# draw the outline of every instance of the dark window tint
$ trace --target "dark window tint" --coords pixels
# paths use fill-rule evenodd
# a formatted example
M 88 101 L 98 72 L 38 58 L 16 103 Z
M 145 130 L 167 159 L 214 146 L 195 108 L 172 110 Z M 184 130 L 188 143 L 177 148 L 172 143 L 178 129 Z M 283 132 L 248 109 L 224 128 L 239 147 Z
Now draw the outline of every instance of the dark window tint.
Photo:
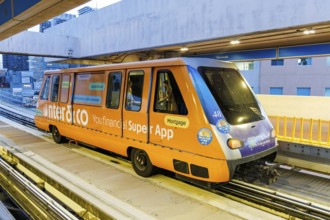
M 312 65 L 312 58 L 308 57 L 310 58 L 299 58 L 298 61 L 298 65 L 303 66 L 308 65 Z
M 45 76 L 45 78 L 43 88 L 41 92 L 40 99 L 43 100 L 48 100 L 49 91 L 50 81 L 50 76 Z
M 178 86 L 171 72 L 166 70 L 162 70 L 157 72 L 157 81 L 155 98 L 154 107 L 154 111 L 159 112 L 164 112 L 174 114 L 187 115 L 188 112 L 182 96 Z
M 263 117 L 257 102 L 253 94 L 243 78 L 235 69 L 222 68 L 206 67 L 199 67 L 198 70 L 202 75 L 206 83 L 218 104 L 226 119 L 230 124 L 235 125 L 247 123 L 255 121 L 262 120 Z
M 271 65 L 274 66 L 283 66 L 284 64 L 284 60 L 283 59 L 280 59 L 276 60 L 271 60 Z
M 300 96 L 310 96 L 311 91 L 310 87 L 298 87 L 297 90 L 297 95 Z
M 117 109 L 119 105 L 120 96 L 121 82 L 121 72 L 114 72 L 109 74 L 108 83 L 107 95 L 106 102 L 106 107 L 109 108 Z
M 139 111 L 141 108 L 142 96 L 143 90 L 144 72 L 142 71 L 131 71 L 128 76 L 127 85 L 126 97 L 126 101 L 125 108 L 128 110 L 135 111 Z
M 283 87 L 270 87 L 270 94 L 273 95 L 283 95 Z
M 57 76 L 53 76 L 52 79 L 52 85 L 51 100 L 53 102 L 57 102 L 58 100 L 59 85 L 60 77 L 59 75 L 55 75 Z

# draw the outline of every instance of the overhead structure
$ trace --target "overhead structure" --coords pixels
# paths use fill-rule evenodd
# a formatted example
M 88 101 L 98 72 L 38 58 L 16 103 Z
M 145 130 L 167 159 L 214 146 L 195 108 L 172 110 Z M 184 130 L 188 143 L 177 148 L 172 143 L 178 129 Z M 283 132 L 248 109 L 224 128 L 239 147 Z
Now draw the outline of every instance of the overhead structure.
M 114 63 L 170 57 L 187 56 L 202 56 L 231 61 L 269 59 L 281 59 L 297 57 L 322 56 L 330 56 L 330 15 L 326 9 L 330 9 L 330 0 L 301 0 L 298 5 L 295 1 L 270 1 L 266 4 L 261 0 L 251 0 L 247 5 L 245 0 L 225 1 L 201 0 L 154 0 L 152 4 L 147 0 L 126 0 L 116 2 L 111 5 L 76 18 L 44 30 L 44 34 L 25 31 L 0 42 L 0 53 L 12 53 L 26 55 L 51 57 L 59 59 L 50 62 L 61 62 L 65 60 L 69 63 L 97 64 Z M 28 8 L 31 3 L 27 3 L 26 10 L 12 18 L 7 18 L 7 22 L 2 24 L 3 19 L 0 15 L 0 40 L 11 35 L 64 12 L 73 7 L 87 1 L 69 0 L 65 1 L 53 0 L 31 0 L 23 2 L 34 2 L 35 4 Z M 2 0 L 0 7 L 1 16 L 5 6 L 10 3 L 14 6 L 20 0 Z M 24 20 L 24 16 L 30 16 L 30 20 Z
M 0 41 L 41 23 L 56 16 L 72 9 L 91 0 L 23 0 L 0 0 Z

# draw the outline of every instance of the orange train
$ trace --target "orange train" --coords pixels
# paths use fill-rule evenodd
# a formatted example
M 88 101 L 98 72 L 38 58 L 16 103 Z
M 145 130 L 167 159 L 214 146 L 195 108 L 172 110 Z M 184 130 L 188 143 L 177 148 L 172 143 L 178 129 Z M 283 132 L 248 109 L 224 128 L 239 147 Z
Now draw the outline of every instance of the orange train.
M 240 167 L 267 160 L 271 161 L 275 158 L 277 150 L 277 142 L 274 130 L 270 122 L 251 89 L 234 64 L 206 58 L 172 58 L 168 59 L 79 68 L 50 71 L 45 72 L 41 91 L 39 95 L 35 121 L 36 126 L 43 130 L 51 132 L 56 143 L 60 143 L 67 138 L 83 143 L 101 148 L 130 158 L 134 169 L 137 174 L 144 177 L 152 176 L 159 167 L 173 172 L 183 179 L 206 183 L 220 183 L 230 181 Z

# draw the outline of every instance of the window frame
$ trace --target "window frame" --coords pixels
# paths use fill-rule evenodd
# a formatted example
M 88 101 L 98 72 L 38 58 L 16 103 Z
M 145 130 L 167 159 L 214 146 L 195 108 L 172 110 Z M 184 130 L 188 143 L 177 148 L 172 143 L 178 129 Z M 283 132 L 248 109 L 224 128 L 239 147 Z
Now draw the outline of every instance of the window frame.
M 139 69 L 135 70 L 131 70 L 127 75 L 126 89 L 125 100 L 125 110 L 129 111 L 138 112 L 140 111 L 142 107 L 143 93 L 144 86 L 145 72 L 142 70 L 137 70 Z M 132 76 L 142 76 L 142 81 L 138 83 L 140 84 L 134 83 L 133 85 L 133 81 L 137 82 L 136 81 L 129 78 Z M 133 93 L 133 88 L 129 88 L 131 87 L 134 87 L 142 85 L 142 87 L 138 89 L 140 90 L 138 95 L 140 95 L 140 97 L 138 96 L 136 96 L 136 92 L 134 92 Z M 139 108 L 138 109 L 132 108 L 136 105 L 134 104 L 139 104 L 138 106 Z M 140 101 L 138 100 L 134 100 L 134 96 L 140 99 Z M 132 83 L 132 85 L 131 86 L 128 84 Z M 131 92 L 131 95 L 129 95 L 129 92 Z M 137 91 L 136 90 L 135 88 L 134 91 Z M 141 73 L 143 74 L 138 74 Z
M 60 95 L 61 93 L 60 98 L 60 102 L 63 103 L 68 103 L 69 99 L 70 90 L 71 86 L 71 75 L 69 74 L 63 74 L 62 77 L 61 84 Z M 69 77 L 68 83 L 69 82 L 68 88 L 65 88 L 63 83 L 68 81 L 64 81 L 65 76 L 66 77 Z M 66 94 L 63 94 L 64 91 L 66 91 L 65 89 L 67 89 Z
M 40 96 L 40 100 L 43 100 L 48 101 L 49 99 L 49 94 L 50 88 L 49 90 L 50 85 L 50 81 L 51 77 L 50 75 L 46 75 L 44 76 L 45 78 L 44 83 L 42 88 Z M 46 95 L 48 96 L 44 97 L 45 92 L 48 94 Z M 44 90 L 48 90 L 46 91 Z
M 60 86 L 60 82 L 61 78 L 60 75 L 53 75 L 51 78 L 51 84 L 50 101 L 53 102 L 58 102 L 59 98 Z M 58 79 L 57 84 L 57 90 L 55 93 L 54 87 L 55 89 L 55 79 Z
M 153 108 L 153 112 L 157 112 L 162 113 L 180 115 L 188 115 L 188 110 L 182 95 L 182 93 L 174 76 L 174 75 L 171 70 L 167 69 L 159 69 L 157 72 L 154 99 Z M 164 101 L 159 99 L 161 91 L 164 97 L 164 85 L 163 85 L 165 80 L 169 81 L 170 91 L 171 91 L 173 100 L 176 107 L 176 111 L 171 111 L 167 109 L 161 109 L 157 106 L 161 106 L 162 105 L 158 105 L 159 101 Z M 167 74 L 167 77 L 161 77 L 161 74 Z M 181 107 L 186 111 L 180 111 L 180 107 Z M 160 86 L 162 86 L 162 90 L 160 90 Z M 163 81 L 162 83 L 160 82 Z
M 115 72 L 110 72 L 108 75 L 107 87 L 106 96 L 106 105 L 105 103 L 106 108 L 113 109 L 118 109 L 120 105 L 121 92 L 121 88 L 123 72 L 121 71 L 113 71 Z M 120 78 L 119 77 L 119 82 L 118 95 L 116 105 L 112 106 L 112 96 L 113 96 L 112 92 L 116 91 L 114 90 L 110 90 L 111 87 L 113 82 L 110 82 L 110 80 L 114 79 L 112 75 L 114 75 L 115 74 L 119 74 Z M 109 94 L 110 92 L 111 91 L 111 95 Z

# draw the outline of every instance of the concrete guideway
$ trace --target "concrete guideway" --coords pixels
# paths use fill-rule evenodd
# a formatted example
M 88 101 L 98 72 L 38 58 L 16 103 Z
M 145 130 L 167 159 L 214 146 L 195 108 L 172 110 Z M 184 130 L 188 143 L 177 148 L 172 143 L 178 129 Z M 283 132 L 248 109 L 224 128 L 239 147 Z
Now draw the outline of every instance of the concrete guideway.
M 202 219 L 218 219 L 222 218 L 229 219 L 280 219 L 280 218 L 259 210 L 252 208 L 178 181 L 159 175 L 146 179 L 136 176 L 129 164 L 105 155 L 91 155 L 86 148 L 68 144 L 63 146 L 46 141 L 47 137 L 42 139 L 2 124 L 0 127 L 2 144 L 7 144 L 14 147 L 6 147 L 6 151 L 21 165 L 15 165 L 26 174 L 33 170 L 31 176 L 48 192 L 55 192 L 57 196 L 62 194 L 77 203 L 79 207 L 67 201 L 67 206 L 76 211 L 84 218 L 87 212 L 101 219 L 106 219 L 110 217 L 124 219 L 128 218 L 139 219 Z M 15 133 L 14 138 L 7 138 Z M 35 133 L 29 129 L 24 129 L 29 132 Z M 38 131 L 34 134 L 42 136 Z

